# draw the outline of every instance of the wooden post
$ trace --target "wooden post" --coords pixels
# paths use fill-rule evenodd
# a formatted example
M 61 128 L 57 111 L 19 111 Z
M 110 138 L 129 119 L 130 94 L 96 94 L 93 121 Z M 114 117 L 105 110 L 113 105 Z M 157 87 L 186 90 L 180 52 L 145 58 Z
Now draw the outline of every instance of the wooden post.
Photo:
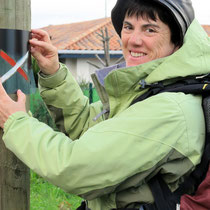
M 0 210 L 29 210 L 30 206 L 30 172 L 28 168 L 19 160 L 15 156 L 15 155 L 6 149 L 2 140 L 2 129 L 0 129 Z M 27 30 L 29 31 L 31 27 L 31 11 L 30 0 L 0 0 L 0 28 L 9 29 Z M 27 109 L 29 109 L 29 96 L 27 96 Z M 9 95 L 14 99 L 16 98 L 16 95 Z

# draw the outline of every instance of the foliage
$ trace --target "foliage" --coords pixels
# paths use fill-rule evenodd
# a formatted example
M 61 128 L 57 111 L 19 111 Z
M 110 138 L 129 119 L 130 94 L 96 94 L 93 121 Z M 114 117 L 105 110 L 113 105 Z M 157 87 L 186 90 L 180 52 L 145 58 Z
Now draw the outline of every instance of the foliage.
M 37 118 L 39 121 L 43 122 L 51 127 L 55 130 L 57 130 L 56 126 L 49 113 L 44 102 L 43 101 L 39 93 L 38 88 L 37 91 L 35 94 L 30 95 L 30 109 L 33 115 L 33 117 Z
M 90 82 L 89 82 L 83 78 L 79 78 L 78 81 L 78 83 L 80 87 L 82 90 L 83 91 L 89 89 Z
M 31 58 L 31 63 L 33 72 L 36 85 L 37 87 L 38 83 L 38 73 L 40 70 L 40 69 L 37 62 L 33 56 Z
M 66 193 L 61 189 L 60 188 L 53 185 L 43 179 L 31 170 L 31 183 L 30 204 L 30 209 L 33 210 L 76 210 L 76 209 L 80 204 L 82 200 L 80 197 Z
M 83 92 L 83 94 L 89 98 L 89 102 L 91 103 L 96 102 L 99 100 L 100 100 L 100 99 L 96 90 L 95 87 L 93 87 L 92 83 L 80 78 L 79 80 L 78 78 L 78 83 L 80 87 Z

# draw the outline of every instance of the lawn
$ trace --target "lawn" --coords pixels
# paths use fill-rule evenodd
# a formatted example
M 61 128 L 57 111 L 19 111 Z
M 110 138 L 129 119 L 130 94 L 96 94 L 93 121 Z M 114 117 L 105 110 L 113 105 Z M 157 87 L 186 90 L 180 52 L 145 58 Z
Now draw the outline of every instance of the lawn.
M 31 186 L 30 193 L 30 210 L 76 210 L 76 209 L 80 204 L 82 200 L 80 197 L 66 193 L 61 189 L 51 184 L 40 177 L 35 173 L 31 171 L 31 183 L 30 188 Z

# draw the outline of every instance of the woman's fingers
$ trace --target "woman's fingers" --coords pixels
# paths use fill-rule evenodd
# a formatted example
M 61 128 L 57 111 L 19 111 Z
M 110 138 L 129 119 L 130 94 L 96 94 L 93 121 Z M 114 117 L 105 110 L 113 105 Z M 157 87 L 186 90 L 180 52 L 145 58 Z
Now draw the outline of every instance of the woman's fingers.
M 32 35 L 31 33 L 32 38 L 38 38 L 36 39 L 44 41 L 48 43 L 51 43 L 49 35 L 46 31 L 39 29 L 32 29 L 31 31 Z
M 53 46 L 49 38 L 49 35 L 45 31 L 37 29 L 33 29 L 32 32 L 32 38 L 29 42 L 31 46 L 31 52 L 34 57 L 37 61 L 40 68 L 43 73 L 48 74 L 54 74 L 59 68 L 58 50 L 57 49 L 55 46 Z
M 20 103 L 25 104 L 26 102 L 26 97 L 24 93 L 20 90 L 18 90 L 17 93 L 17 102 Z
M 3 98 L 8 97 L 8 96 L 1 82 L 0 83 L 0 94 L 1 98 Z
M 30 42 L 28 43 L 30 43 L 32 47 L 39 47 L 46 51 L 50 51 L 54 50 L 54 49 L 53 45 L 50 44 L 43 41 L 40 41 L 36 39 L 32 39 L 28 41 Z
M 14 113 L 21 111 L 26 112 L 26 108 L 25 104 L 26 100 L 26 97 L 24 93 L 21 92 L 23 91 L 18 90 L 17 93 L 17 97 L 18 95 L 17 101 L 14 101 L 8 96 L 1 83 L 0 84 L 0 96 L 1 94 L 0 101 L 0 127 L 4 128 L 4 125 L 7 120 L 8 120 L 9 116 L 13 114 Z
M 47 56 L 49 56 L 57 54 L 57 48 L 56 48 L 52 45 L 43 41 L 39 41 L 35 39 L 30 40 L 29 42 L 31 45 L 31 52 L 33 56 L 37 59 L 40 59 L 36 56 L 43 56 L 47 58 Z

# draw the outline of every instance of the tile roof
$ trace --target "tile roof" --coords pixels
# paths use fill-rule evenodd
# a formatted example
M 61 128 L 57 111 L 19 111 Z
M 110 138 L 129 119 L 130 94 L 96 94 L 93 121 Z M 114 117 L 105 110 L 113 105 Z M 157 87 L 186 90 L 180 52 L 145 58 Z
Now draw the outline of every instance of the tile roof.
M 60 50 L 103 50 L 102 42 L 101 39 L 98 34 L 99 32 L 101 35 L 101 30 L 107 28 L 108 30 L 109 37 L 111 37 L 110 42 L 110 50 L 121 50 L 120 40 L 113 27 L 111 22 L 111 18 L 101 18 L 103 19 L 98 19 L 94 20 L 75 23 L 59 25 L 52 25 L 42 28 L 42 29 L 47 31 L 49 34 L 51 38 L 51 40 L 54 46 L 55 46 Z M 203 27 L 210 37 L 210 25 L 203 25 Z
M 202 25 L 205 31 L 207 32 L 208 36 L 210 36 L 210 25 Z
M 105 30 L 105 26 L 108 30 L 108 34 L 110 38 L 111 36 L 110 43 L 110 50 L 121 50 L 120 41 L 120 40 L 113 27 L 111 22 L 111 18 L 101 18 L 103 19 L 98 19 L 90 21 L 86 21 L 77 23 L 66 24 L 62 25 L 51 25 L 47 27 L 41 28 L 49 33 L 51 40 L 54 46 L 55 46 L 60 50 L 103 50 L 103 46 L 101 39 L 97 33 L 101 34 L 101 29 Z

